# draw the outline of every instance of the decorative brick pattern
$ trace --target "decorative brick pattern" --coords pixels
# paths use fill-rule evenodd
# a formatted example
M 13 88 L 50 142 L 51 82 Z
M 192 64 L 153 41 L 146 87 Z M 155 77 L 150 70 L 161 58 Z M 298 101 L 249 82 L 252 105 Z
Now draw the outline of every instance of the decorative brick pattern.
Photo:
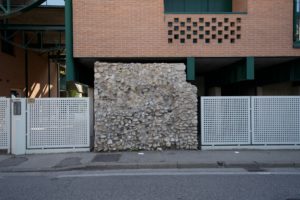
M 195 44 L 204 43 L 208 44 L 212 43 L 216 43 L 221 44 L 225 42 L 232 44 L 237 43 L 235 42 L 242 38 L 241 34 L 242 26 L 242 17 L 232 18 L 231 19 L 222 17 L 200 18 L 183 17 L 181 18 L 175 18 L 171 21 L 167 21 L 168 31 L 167 33 L 168 37 L 168 43 L 182 43 L 180 44 L 189 43 Z

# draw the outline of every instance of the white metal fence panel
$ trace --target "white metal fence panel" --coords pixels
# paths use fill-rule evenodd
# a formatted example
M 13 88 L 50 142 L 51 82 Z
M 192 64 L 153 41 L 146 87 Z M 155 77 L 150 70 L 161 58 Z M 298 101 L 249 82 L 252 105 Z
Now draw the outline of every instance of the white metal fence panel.
M 252 128 L 253 132 L 252 141 L 253 144 L 278 145 L 296 144 L 300 144 L 300 97 L 291 97 L 285 96 L 277 97 L 273 96 L 267 97 L 252 97 Z
M 27 118 L 27 149 L 44 149 L 67 148 L 86 148 L 90 146 L 90 136 L 89 132 L 90 128 L 89 117 L 89 98 L 44 98 L 42 99 L 28 99 Z
M 202 145 L 246 145 L 251 143 L 250 130 L 250 97 L 201 97 L 201 139 Z
M 0 98 L 0 149 L 5 150 L 10 150 L 10 99 L 2 98 Z

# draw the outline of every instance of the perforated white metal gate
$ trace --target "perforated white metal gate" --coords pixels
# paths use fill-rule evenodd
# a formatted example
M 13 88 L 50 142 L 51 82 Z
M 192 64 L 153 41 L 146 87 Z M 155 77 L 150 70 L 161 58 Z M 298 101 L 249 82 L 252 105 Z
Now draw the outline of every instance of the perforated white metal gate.
M 253 132 L 252 141 L 253 144 L 276 145 L 295 145 L 300 144 L 300 97 L 276 97 L 252 97 L 252 106 L 253 110 L 252 115 L 252 128 Z
M 28 99 L 27 108 L 27 149 L 35 149 L 80 148 L 90 148 L 90 136 L 89 129 L 90 131 L 89 112 L 89 98 L 44 98 L 42 99 Z
M 249 144 L 251 143 L 250 130 L 250 97 L 201 97 L 201 139 L 202 145 L 234 145 Z
M 10 149 L 10 99 L 2 98 L 0 98 L 0 149 L 3 150 L 7 150 L 9 153 Z
M 201 97 L 201 142 L 202 146 L 228 146 L 226 147 L 238 146 L 260 148 L 296 148 L 297 145 L 300 149 L 300 97 L 282 96 L 268 96 L 264 97 Z

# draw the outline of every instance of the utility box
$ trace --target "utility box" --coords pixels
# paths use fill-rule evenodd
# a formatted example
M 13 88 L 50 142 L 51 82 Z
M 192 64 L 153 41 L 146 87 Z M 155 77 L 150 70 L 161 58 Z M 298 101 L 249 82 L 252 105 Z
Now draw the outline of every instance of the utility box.
M 11 142 L 12 140 L 11 147 L 11 153 L 15 155 L 24 155 L 26 150 L 26 99 L 20 99 L 16 98 L 11 100 L 11 106 L 12 110 L 11 115 Z

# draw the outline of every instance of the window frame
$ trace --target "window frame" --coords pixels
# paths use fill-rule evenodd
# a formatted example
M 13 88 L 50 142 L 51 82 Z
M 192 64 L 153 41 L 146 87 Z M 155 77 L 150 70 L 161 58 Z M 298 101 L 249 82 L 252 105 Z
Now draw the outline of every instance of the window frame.
M 187 10 L 183 11 L 167 11 L 166 9 L 167 1 L 169 0 L 164 0 L 164 13 L 167 14 L 247 14 L 247 12 L 237 12 L 230 10 L 232 11 L 185 11 Z M 209 3 L 207 3 L 207 10 L 211 9 L 209 8 Z M 233 0 L 231 0 L 231 5 L 233 4 Z M 184 9 L 186 9 L 186 4 L 184 7 Z M 183 0 L 181 1 L 185 1 L 187 0 Z M 209 2 L 209 0 L 206 1 Z M 185 4 L 185 2 L 183 3 Z
M 293 19 L 294 23 L 292 24 L 294 24 L 293 29 L 293 44 L 294 48 L 300 48 L 300 0 L 294 0 L 294 15 Z M 298 35 L 297 37 L 297 32 L 298 31 Z M 297 26 L 298 26 L 298 30 L 297 30 Z

